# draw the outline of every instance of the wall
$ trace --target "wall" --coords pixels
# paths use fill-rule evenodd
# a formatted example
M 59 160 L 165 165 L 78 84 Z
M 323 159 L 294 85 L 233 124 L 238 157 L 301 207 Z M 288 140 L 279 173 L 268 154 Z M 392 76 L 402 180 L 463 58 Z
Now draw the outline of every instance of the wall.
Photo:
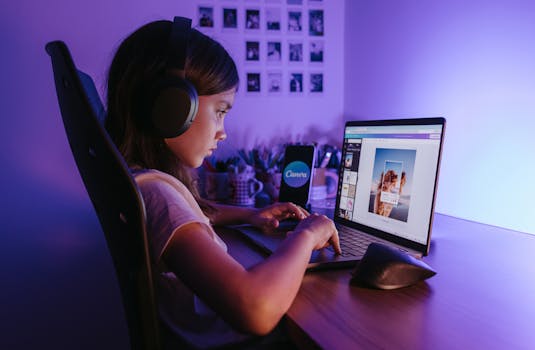
M 221 29 L 219 16 L 215 16 L 215 29 L 203 31 L 221 41 L 235 59 L 239 68 L 241 82 L 234 107 L 227 119 L 226 124 L 228 139 L 222 146 L 221 155 L 236 148 L 293 141 L 340 143 L 342 132 L 340 125 L 343 117 L 343 29 L 344 0 L 316 1 L 303 0 L 301 5 L 287 5 L 285 1 L 222 1 L 199 1 L 203 5 L 215 3 L 215 13 L 219 14 L 221 7 L 238 7 L 238 31 Z M 310 9 L 324 9 L 325 34 L 321 37 L 308 36 L 308 17 L 306 12 Z M 270 32 L 264 29 L 265 10 L 277 6 L 281 8 L 281 34 Z M 286 12 L 293 9 L 303 9 L 303 32 L 296 34 L 286 32 L 287 22 Z M 242 16 L 244 9 L 261 9 L 261 31 L 244 30 Z M 281 94 L 271 94 L 266 91 L 266 73 L 279 70 L 283 76 L 283 88 Z M 324 44 L 324 63 L 311 63 L 307 57 L 309 43 L 313 40 L 321 40 Z M 266 60 L 266 42 L 282 41 L 282 64 L 275 64 Z M 304 72 L 304 93 L 294 94 L 288 91 L 289 74 L 293 72 Z M 245 40 L 250 41 L 260 40 L 260 63 L 245 61 Z M 291 42 L 302 42 L 304 49 L 304 63 L 289 62 L 287 44 Z M 258 93 L 247 93 L 246 76 L 247 72 L 258 72 L 262 74 L 262 91 Z M 309 92 L 308 73 L 324 73 L 324 93 L 317 94 Z
M 21 0 L 3 4 L 0 14 L 0 72 L 2 77 L 0 146 L 2 209 L 0 213 L 2 243 L 0 247 L 0 279 L 4 282 L 0 292 L 3 331 L 0 340 L 0 349 L 51 347 L 63 349 L 128 348 L 128 338 L 112 264 L 99 225 L 76 170 L 65 136 L 55 93 L 50 60 L 43 47 L 50 40 L 61 39 L 67 43 L 78 66 L 92 76 L 102 93 L 105 80 L 105 73 L 117 44 L 133 29 L 151 20 L 169 18 L 177 14 L 196 17 L 195 1 L 160 0 L 156 1 L 97 0 L 88 2 L 61 0 L 41 1 Z M 240 88 L 235 107 L 228 119 L 228 139 L 225 151 L 283 138 L 320 140 L 319 134 L 335 134 L 337 140 L 342 131 L 330 126 L 342 118 L 343 100 L 343 21 L 344 0 L 335 0 L 325 13 L 327 47 L 324 68 L 326 76 L 324 97 L 302 96 L 249 96 Z M 243 34 L 229 35 L 214 32 L 236 57 L 242 74 Z M 202 4 L 249 6 L 263 6 L 263 1 L 206 0 Z
M 440 213 L 535 234 L 535 186 L 531 183 L 535 168 L 533 128 L 535 123 L 535 5 L 532 1 L 479 0 L 466 2 L 457 0 L 439 2 L 420 0 L 395 1 L 378 0 L 374 1 L 346 1 L 345 73 L 346 72 L 344 109 L 347 119 L 373 119 L 377 118 L 445 116 L 448 120 L 436 209 Z

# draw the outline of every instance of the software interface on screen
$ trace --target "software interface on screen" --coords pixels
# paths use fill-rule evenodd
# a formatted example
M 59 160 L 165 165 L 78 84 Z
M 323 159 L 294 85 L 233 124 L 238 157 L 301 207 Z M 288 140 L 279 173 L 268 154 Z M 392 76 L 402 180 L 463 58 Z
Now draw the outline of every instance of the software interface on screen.
M 434 193 L 442 131 L 442 125 L 390 125 L 388 126 L 346 126 L 344 139 L 341 178 L 338 190 L 337 216 L 361 224 L 413 241 L 424 244 L 427 240 Z

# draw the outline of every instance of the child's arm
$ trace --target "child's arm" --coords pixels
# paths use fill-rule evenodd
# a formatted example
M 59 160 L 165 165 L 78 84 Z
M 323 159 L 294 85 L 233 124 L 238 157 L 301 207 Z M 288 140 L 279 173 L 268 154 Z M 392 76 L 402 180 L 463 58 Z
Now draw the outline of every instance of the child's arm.
M 207 304 L 230 324 L 240 330 L 261 335 L 269 333 L 276 325 L 289 308 L 297 293 L 307 266 L 312 250 L 321 248 L 330 243 L 339 251 L 338 235 L 334 223 L 325 216 L 313 214 L 304 219 L 288 237 L 277 251 L 260 263 L 247 270 L 217 245 L 207 232 L 208 228 L 202 224 L 194 223 L 183 226 L 175 231 L 164 251 L 162 256 L 167 266 Z

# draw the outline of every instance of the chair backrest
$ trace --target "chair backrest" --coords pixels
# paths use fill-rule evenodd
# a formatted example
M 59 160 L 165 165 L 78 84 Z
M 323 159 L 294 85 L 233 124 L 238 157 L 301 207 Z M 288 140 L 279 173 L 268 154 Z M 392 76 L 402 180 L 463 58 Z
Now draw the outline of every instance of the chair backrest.
M 75 66 L 67 46 L 61 40 L 47 43 L 46 50 L 51 58 L 57 95 L 63 121 L 70 146 L 80 174 L 98 217 L 105 236 L 114 264 L 120 288 L 129 330 L 131 349 L 160 349 L 160 333 L 146 233 L 146 216 L 141 194 L 123 158 L 106 132 L 98 115 L 101 103 L 91 78 L 84 73 L 79 73 Z M 84 82 L 79 78 L 84 76 Z
M 83 71 L 77 70 L 78 76 L 81 82 L 87 97 L 93 110 L 99 121 L 104 126 L 106 112 L 96 88 L 92 78 L 87 74 Z

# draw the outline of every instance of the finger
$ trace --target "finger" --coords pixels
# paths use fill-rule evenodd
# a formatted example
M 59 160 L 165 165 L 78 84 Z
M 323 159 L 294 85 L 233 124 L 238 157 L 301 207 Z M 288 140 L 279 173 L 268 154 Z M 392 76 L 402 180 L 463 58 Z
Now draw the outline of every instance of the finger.
M 289 216 L 293 218 L 302 219 L 308 216 L 308 212 L 301 207 L 293 203 L 289 202 L 284 204 L 286 204 L 285 210 L 286 209 Z
M 277 219 L 273 218 L 271 219 L 267 218 L 262 221 L 260 226 L 259 226 L 262 232 L 268 235 L 271 235 L 281 233 L 278 231 L 280 224 L 280 223 Z
M 277 218 L 271 218 L 273 219 L 269 219 L 267 224 L 271 227 L 276 228 L 279 226 L 279 220 L 275 219 Z
M 338 232 L 335 227 L 333 233 L 331 236 L 330 240 L 329 240 L 333 247 L 335 252 L 338 254 L 342 254 Z
M 302 208 L 294 203 L 288 203 L 288 209 L 292 212 L 292 216 L 301 219 L 307 216 L 305 214 L 302 209 Z
M 298 206 L 298 207 L 302 214 L 303 212 L 305 218 L 306 217 L 307 217 L 311 214 L 308 211 L 300 206 Z
M 285 219 L 289 217 L 291 217 L 292 211 L 288 209 L 288 203 L 283 202 L 279 202 L 274 204 L 267 208 L 266 209 L 267 212 L 272 216 L 281 219 Z

